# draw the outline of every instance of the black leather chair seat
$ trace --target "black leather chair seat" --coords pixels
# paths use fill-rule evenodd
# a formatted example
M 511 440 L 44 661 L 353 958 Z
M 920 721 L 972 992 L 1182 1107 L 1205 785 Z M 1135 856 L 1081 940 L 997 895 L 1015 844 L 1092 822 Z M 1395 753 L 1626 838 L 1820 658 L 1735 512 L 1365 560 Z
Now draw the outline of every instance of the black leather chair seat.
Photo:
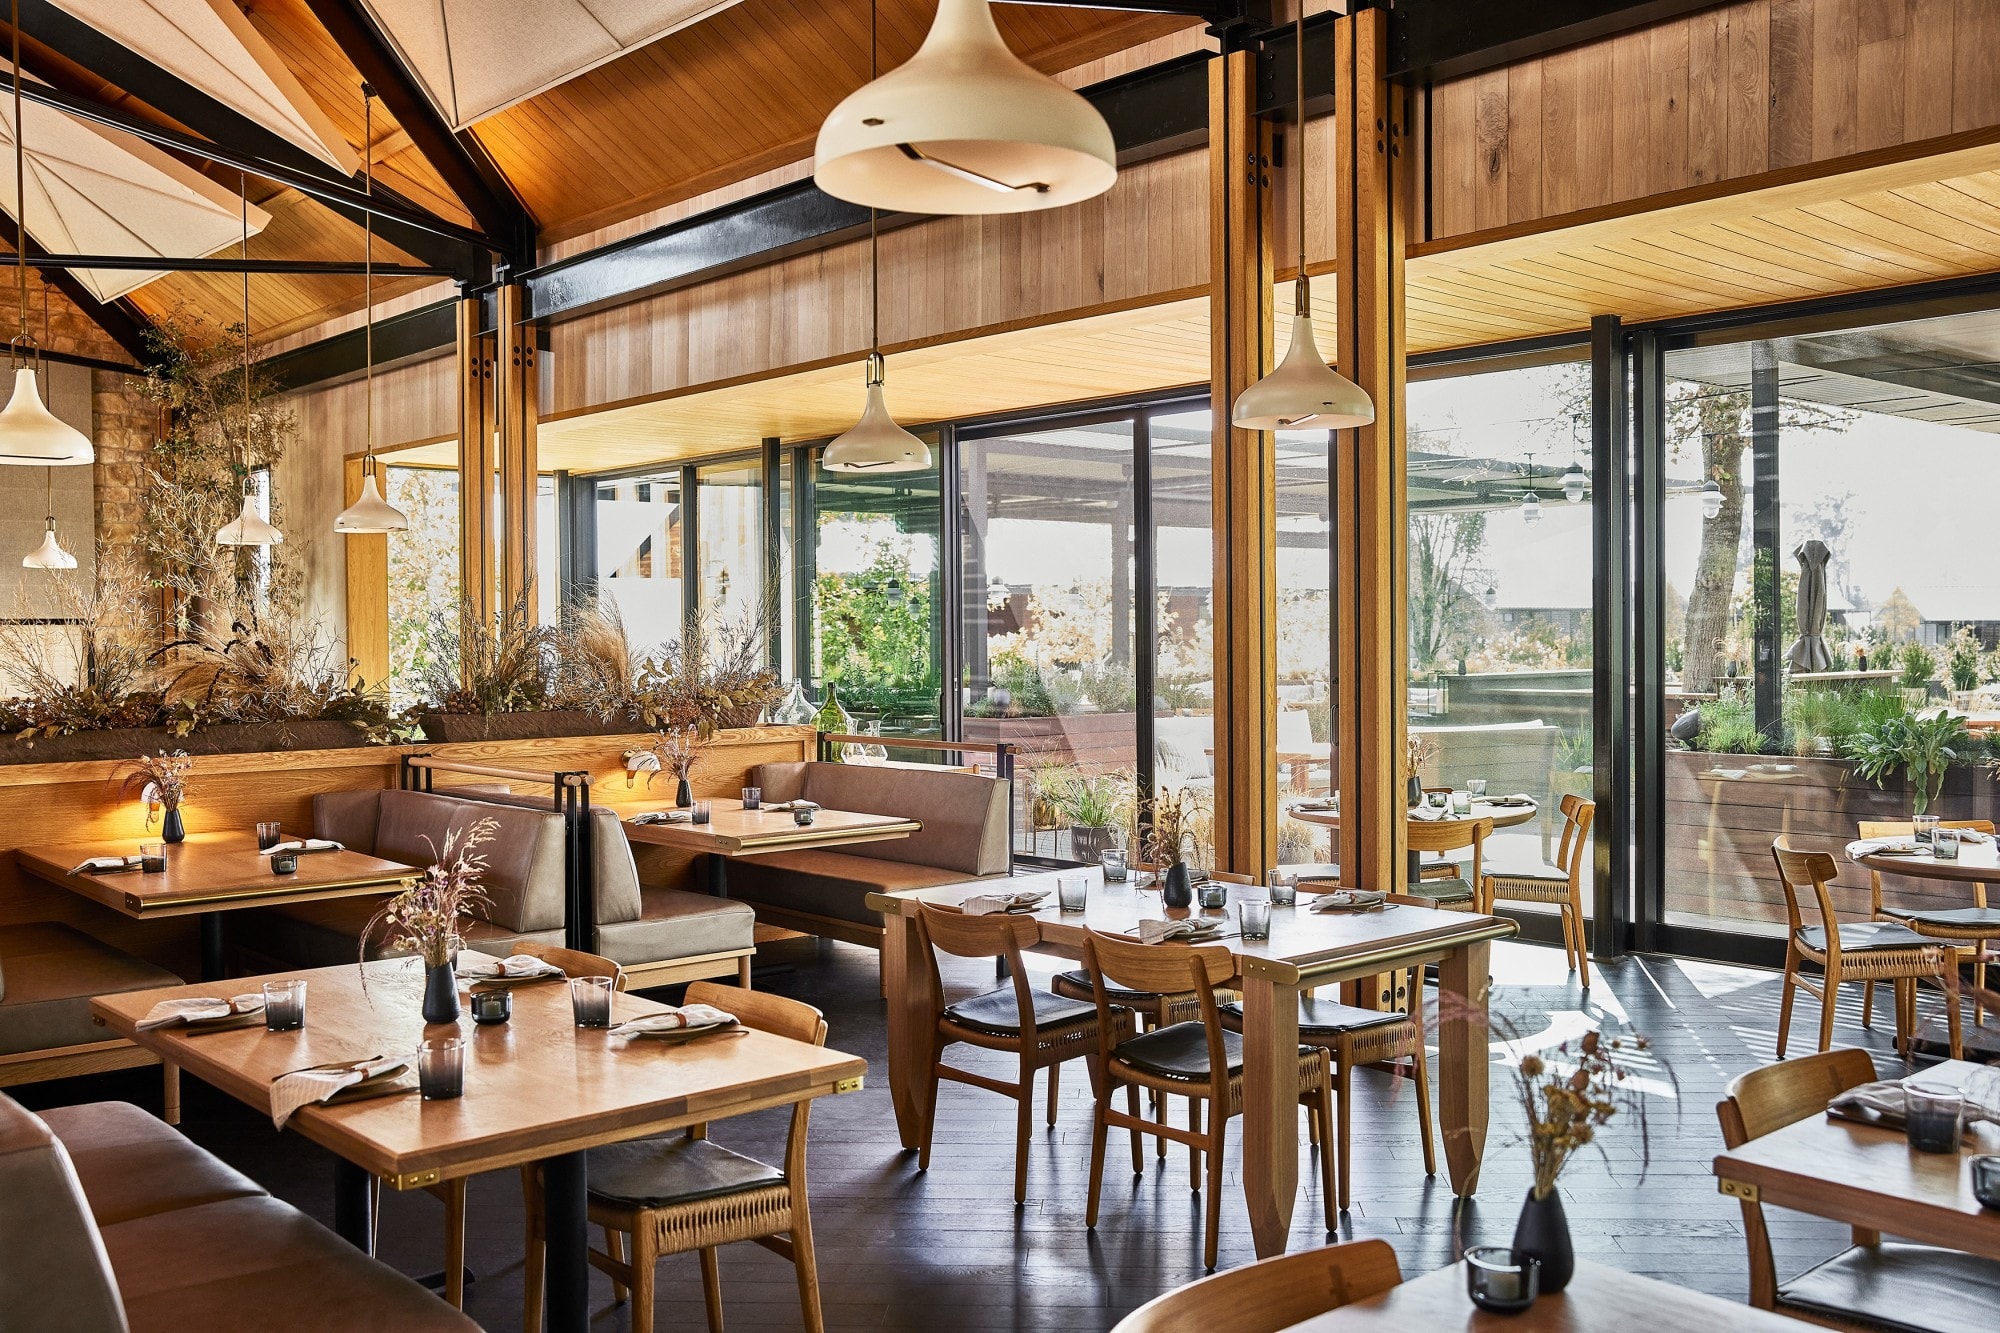
M 943 1011 L 945 1018 L 959 1025 L 1002 1036 L 1015 1036 L 1020 1030 L 1019 1004 L 1015 989 L 1010 985 L 947 1006 Z M 1030 994 L 1037 1028 L 1059 1027 L 1094 1018 L 1096 1013 L 1094 1003 L 1060 996 L 1039 988 L 1031 988 Z
M 1779 1304 L 1833 1316 L 1842 1321 L 1913 1333 L 1987 1333 L 1993 1325 L 1993 1311 L 2000 1306 L 2000 1263 L 1973 1255 L 1925 1246 L 1885 1243 L 1877 1247 L 1853 1247 L 1778 1287 Z
M 1056 974 L 1051 984 L 1057 995 L 1064 998 L 1091 1001 L 1093 996 L 1092 986 L 1089 974 L 1081 968 Z M 1126 989 L 1107 984 L 1107 997 L 1113 1005 L 1149 1008 L 1163 998 L 1157 993 Z
M 1928 940 L 1903 925 L 1881 922 L 1849 922 L 1838 925 L 1840 949 L 1844 952 L 1878 951 L 1935 947 L 1935 941 Z M 1824 952 L 1826 945 L 1826 932 L 1823 926 L 1806 926 L 1797 931 L 1799 942 L 1807 948 L 1817 952 Z
M 1988 908 L 1933 909 L 1909 907 L 1885 906 L 1882 912 L 1899 920 L 1957 929 L 1976 929 L 1990 926 L 2000 936 L 2000 908 Z
M 700 1201 L 782 1184 L 785 1180 L 781 1170 L 708 1141 L 672 1136 L 630 1141 L 589 1149 L 587 1164 L 590 1194 L 597 1199 L 635 1208 L 653 1208 Z
M 1204 1083 L 1211 1078 L 1209 1049 L 1205 1026 L 1198 1022 L 1183 1022 L 1170 1025 L 1122 1042 L 1113 1050 L 1115 1058 L 1139 1070 L 1156 1076 Z M 1221 1035 L 1229 1073 L 1235 1075 L 1242 1070 L 1242 1040 L 1239 1034 L 1225 1030 Z
M 1410 896 L 1423 898 L 1442 903 L 1456 903 L 1473 901 L 1475 894 L 1472 886 L 1461 876 L 1441 879 L 1425 879 L 1409 885 L 1405 891 Z
M 1302 1036 L 1328 1037 L 1408 1021 L 1410 1016 L 1401 1012 L 1370 1010 L 1326 999 L 1301 997 L 1299 1003 L 1299 1030 Z M 1240 1031 L 1243 1008 L 1239 1002 L 1218 1006 L 1223 1024 Z

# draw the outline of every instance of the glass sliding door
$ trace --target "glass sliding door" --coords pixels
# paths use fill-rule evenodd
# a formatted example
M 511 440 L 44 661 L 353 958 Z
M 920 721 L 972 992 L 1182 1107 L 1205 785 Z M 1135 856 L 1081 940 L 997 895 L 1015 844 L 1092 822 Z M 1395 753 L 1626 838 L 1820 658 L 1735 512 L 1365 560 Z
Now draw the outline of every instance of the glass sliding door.
M 763 470 L 758 458 L 702 465 L 696 469 L 696 535 L 699 615 L 709 624 L 744 629 L 756 626 L 761 638 L 770 632 L 769 621 L 776 618 L 774 591 L 766 588 Z
M 1196 409 L 1149 416 L 1146 422 L 1149 450 L 1153 561 L 1152 569 L 1154 690 L 1152 703 L 1154 743 L 1152 785 L 1158 791 L 1184 791 L 1199 805 L 1192 862 L 1203 869 L 1212 866 L 1215 721 L 1213 681 L 1213 490 L 1211 464 L 1212 417 L 1205 403 Z
M 685 546 L 682 470 L 668 469 L 654 474 L 597 481 L 596 486 L 596 569 L 598 594 L 611 600 L 623 618 L 629 642 L 636 650 L 683 637 L 690 608 Z
M 1295 797 L 1326 797 L 1334 782 L 1332 675 L 1333 598 L 1331 572 L 1332 495 L 1328 437 L 1324 434 L 1279 435 L 1276 446 L 1277 695 L 1276 755 L 1281 803 Z M 1337 832 L 1281 815 L 1278 830 L 1279 864 L 1338 864 Z

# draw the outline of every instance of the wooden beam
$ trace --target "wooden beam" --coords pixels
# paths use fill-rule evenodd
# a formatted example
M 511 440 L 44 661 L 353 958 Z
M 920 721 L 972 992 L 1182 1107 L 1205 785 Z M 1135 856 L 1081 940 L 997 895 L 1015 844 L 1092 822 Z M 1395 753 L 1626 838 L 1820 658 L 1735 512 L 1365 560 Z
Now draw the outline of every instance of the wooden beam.
M 538 463 L 537 428 L 538 394 L 534 324 L 525 320 L 526 288 L 519 283 L 502 285 L 496 292 L 497 324 L 495 354 L 494 402 L 497 419 L 500 496 L 501 610 L 511 613 L 517 606 L 525 608 L 531 620 L 536 610 L 534 588 L 538 563 L 537 518 Z
M 483 623 L 490 620 L 496 573 L 493 524 L 494 433 L 492 340 L 481 333 L 481 302 L 475 296 L 457 302 L 457 359 L 460 387 L 460 425 L 458 438 L 461 594 L 470 613 Z
M 370 686 L 383 686 L 389 677 L 388 535 L 383 533 L 355 533 L 344 537 L 346 603 L 347 649 L 353 675 Z M 363 485 L 362 459 L 349 457 L 344 464 L 344 505 L 351 506 L 359 499 Z
M 1339 859 L 1346 885 L 1397 891 L 1405 876 L 1406 798 L 1403 763 L 1407 704 L 1406 590 L 1407 586 L 1404 298 L 1404 248 L 1411 170 L 1400 149 L 1408 143 L 1405 92 L 1387 84 L 1387 13 L 1371 8 L 1336 23 L 1335 211 L 1338 264 L 1338 368 L 1371 395 L 1377 414 L 1372 426 L 1335 433 L 1333 571 L 1336 607 L 1333 647 L 1338 782 L 1343 818 Z
M 1256 64 L 1253 52 L 1239 51 L 1210 62 L 1210 230 L 1215 794 L 1214 833 L 1216 866 L 1260 878 L 1276 858 L 1277 789 L 1275 765 L 1276 698 L 1275 455 L 1272 435 L 1234 429 L 1229 418 L 1235 398 L 1270 369 L 1272 362 L 1272 213 L 1270 125 L 1255 116 Z

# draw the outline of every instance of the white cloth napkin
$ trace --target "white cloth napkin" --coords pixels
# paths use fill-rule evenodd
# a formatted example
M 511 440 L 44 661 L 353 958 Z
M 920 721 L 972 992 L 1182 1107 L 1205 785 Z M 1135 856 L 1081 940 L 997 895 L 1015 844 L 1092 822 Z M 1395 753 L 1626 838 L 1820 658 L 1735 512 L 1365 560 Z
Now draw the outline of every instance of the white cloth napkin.
M 262 994 L 247 993 L 231 997 L 207 997 L 164 1000 L 155 1004 L 135 1025 L 137 1029 L 145 1030 L 260 1012 L 266 1007 Z
M 1020 891 L 977 895 L 964 900 L 959 906 L 963 914 L 972 916 L 1031 910 L 1039 906 L 1049 895 L 1047 890 L 1035 891 Z
M 408 1063 L 402 1056 L 379 1056 L 344 1064 L 315 1067 L 283 1074 L 274 1079 L 271 1088 L 271 1108 L 274 1127 L 281 1129 L 296 1110 L 310 1103 L 324 1103 L 337 1093 L 360 1082 L 404 1067 Z
M 1410 818 L 1426 822 L 1443 820 L 1449 817 L 1449 810 L 1424 805 L 1411 808 L 1408 813 Z
M 803 798 L 798 798 L 793 800 L 778 802 L 762 801 L 760 808 L 766 811 L 790 812 L 800 809 L 818 810 L 823 808 L 819 803 Z
M 1857 840 L 1848 844 L 1846 850 L 1850 859 L 1857 859 L 1862 856 L 1877 852 L 1901 855 L 1927 854 L 1931 849 L 1909 837 L 1885 837 Z
M 1515 793 L 1510 795 L 1483 798 L 1487 804 L 1502 808 L 1511 807 L 1520 807 L 1535 804 L 1534 799 L 1528 793 Z
M 1320 913 L 1366 911 L 1382 906 L 1385 901 L 1385 895 L 1382 891 L 1342 889 L 1320 895 L 1311 904 L 1309 911 Z
M 675 809 L 663 811 L 643 812 L 630 817 L 628 822 L 638 825 L 692 823 L 692 810 Z
M 522 980 L 545 977 L 560 978 L 566 975 L 561 968 L 540 958 L 525 954 L 515 954 L 503 959 L 462 959 L 455 971 L 459 977 L 473 980 L 488 979 Z
M 135 869 L 141 866 L 143 857 L 137 855 L 125 856 L 114 856 L 109 855 L 89 858 L 69 871 L 71 875 L 90 873 L 108 873 Z
M 1178 919 L 1144 919 L 1139 922 L 1139 935 L 1142 943 L 1153 944 L 1176 940 L 1188 940 L 1192 942 L 1205 942 L 1202 938 L 1219 932 L 1226 923 L 1222 920 L 1210 918 L 1182 918 Z
M 337 850 L 344 850 L 343 843 L 330 839 L 307 838 L 280 842 L 260 853 L 269 856 L 281 852 L 307 853 Z
M 627 1020 L 610 1029 L 609 1036 L 623 1039 L 679 1032 L 694 1028 L 716 1027 L 736 1024 L 738 1020 L 733 1014 L 707 1004 L 692 1004 Z

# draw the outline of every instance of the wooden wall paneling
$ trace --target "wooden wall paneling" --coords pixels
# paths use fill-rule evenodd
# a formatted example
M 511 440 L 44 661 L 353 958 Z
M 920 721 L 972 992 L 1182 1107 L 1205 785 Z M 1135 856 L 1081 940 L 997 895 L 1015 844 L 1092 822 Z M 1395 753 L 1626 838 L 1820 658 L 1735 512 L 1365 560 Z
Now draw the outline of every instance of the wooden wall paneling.
M 482 622 L 490 620 L 497 568 L 494 534 L 493 481 L 495 466 L 493 379 L 495 353 L 491 337 L 482 335 L 480 301 L 473 297 L 459 302 L 456 362 L 460 398 L 458 436 L 460 547 L 460 586 L 469 612 Z
M 1717 11 L 1725 27 L 1727 52 L 1724 140 L 1726 145 L 1722 178 L 1743 177 L 1765 169 L 1769 166 L 1770 82 L 1770 26 L 1767 9 L 1762 3 Z
M 344 546 L 345 608 L 345 641 L 353 675 L 373 687 L 385 687 L 390 672 L 390 648 L 388 590 L 388 533 L 349 534 L 340 540 Z M 363 483 L 362 460 L 350 457 L 344 460 L 344 502 L 350 505 L 360 498 Z
M 1956 129 L 1954 88 L 1958 78 L 1955 0 L 1905 0 L 1908 8 L 1902 66 L 1904 131 L 1911 142 L 1947 134 Z
M 1856 120 L 1859 100 L 1858 0 L 1816 0 L 1812 37 L 1813 98 L 1811 160 L 1841 157 L 1859 148 Z M 1882 0 L 1870 0 L 1869 9 L 1878 6 Z
M 535 609 L 534 585 L 539 551 L 537 543 L 538 493 L 537 415 L 539 374 L 536 364 L 536 327 L 523 317 L 525 288 L 512 282 L 498 288 L 494 389 L 495 413 L 497 417 L 501 567 L 501 608 L 509 612 L 521 605 L 533 616 Z
M 2000 117 L 2000 91 L 1994 75 L 1996 52 L 2000 52 L 2000 11 L 1982 0 L 1958 0 L 1953 12 L 1952 130 L 1992 124 Z
M 1229 417 L 1236 397 L 1272 367 L 1271 125 L 1254 115 L 1255 53 L 1230 53 L 1209 64 L 1210 146 L 1210 283 L 1214 611 L 1215 865 L 1259 880 L 1276 858 L 1277 791 L 1275 758 L 1276 694 L 1275 452 L 1273 435 L 1232 428 Z

